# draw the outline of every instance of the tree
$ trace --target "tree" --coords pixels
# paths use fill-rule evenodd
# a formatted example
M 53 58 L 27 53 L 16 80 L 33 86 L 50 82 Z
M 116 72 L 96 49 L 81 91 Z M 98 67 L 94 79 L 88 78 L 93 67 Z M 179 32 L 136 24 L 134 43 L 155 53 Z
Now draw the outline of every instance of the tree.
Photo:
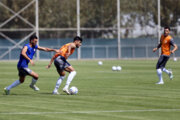
M 76 28 L 77 21 L 76 10 L 76 0 L 39 0 L 39 26 L 42 28 Z M 117 29 L 117 0 L 80 0 L 80 15 L 81 27 L 88 28 L 112 28 Z M 133 30 L 135 29 L 135 23 L 139 24 L 143 28 L 147 26 L 156 27 L 158 23 L 157 18 L 158 18 L 157 9 L 157 0 L 120 0 L 121 4 L 121 27 L 126 28 L 126 37 Z M 170 25 L 168 26 L 174 27 L 178 25 L 178 21 L 180 17 L 180 0 L 161 0 L 161 26 Z M 30 2 L 32 0 L 2 0 L 2 2 L 12 9 L 17 12 Z M 112 34 L 115 38 L 118 30 L 107 30 L 103 31 L 81 31 L 81 33 L 87 37 L 91 37 L 92 35 L 95 37 L 103 37 L 104 34 Z M 24 11 L 20 15 L 33 24 L 35 24 L 35 7 L 34 3 L 31 7 Z M 2 28 L 25 28 L 30 27 L 17 17 L 12 20 L 5 26 Z M 53 32 L 46 34 L 45 32 L 42 36 L 48 37 L 48 34 L 53 37 L 56 36 L 67 37 L 76 34 L 75 30 L 70 32 L 65 31 L 54 33 Z M 11 17 L 12 13 L 6 9 L 0 6 L 0 13 L 1 17 L 0 22 L 1 23 Z

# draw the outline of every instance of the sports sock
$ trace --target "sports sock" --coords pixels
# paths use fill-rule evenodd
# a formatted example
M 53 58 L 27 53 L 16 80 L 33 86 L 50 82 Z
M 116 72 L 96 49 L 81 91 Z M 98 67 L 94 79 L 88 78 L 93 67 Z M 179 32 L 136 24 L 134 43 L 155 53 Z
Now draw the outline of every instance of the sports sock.
M 20 84 L 22 83 L 18 80 L 17 80 L 14 82 L 5 89 L 9 90 L 10 90 L 10 89 L 15 87 L 19 85 Z
M 162 70 L 161 69 L 157 69 L 157 74 L 159 78 L 159 82 L 163 82 L 162 74 Z
M 162 71 L 168 74 L 171 72 L 165 68 L 163 68 Z
M 33 86 L 36 84 L 37 80 L 38 79 L 32 78 L 32 81 L 30 85 Z
M 56 84 L 54 91 L 55 92 L 57 92 L 61 84 L 65 77 L 66 76 L 60 76 L 57 81 Z
M 69 75 L 67 79 L 67 80 L 66 84 L 64 88 L 67 89 L 68 89 L 71 82 L 75 76 L 76 75 L 76 71 L 72 71 Z

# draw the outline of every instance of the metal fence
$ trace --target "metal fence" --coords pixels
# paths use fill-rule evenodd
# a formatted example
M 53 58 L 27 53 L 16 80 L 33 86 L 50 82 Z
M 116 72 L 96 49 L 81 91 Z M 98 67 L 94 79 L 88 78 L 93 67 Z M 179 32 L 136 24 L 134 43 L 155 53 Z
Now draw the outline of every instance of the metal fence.
M 28 43 L 28 39 L 30 35 L 35 34 L 39 35 L 39 41 L 38 45 L 53 48 L 60 48 L 64 44 L 71 42 L 74 36 L 78 35 L 82 36 L 84 40 L 81 48 L 76 51 L 69 59 L 103 59 L 136 58 L 151 58 L 158 57 L 160 53 L 152 53 L 152 50 L 158 43 L 160 35 L 163 31 L 163 26 L 160 27 L 161 21 L 160 0 L 88 0 L 60 0 L 62 1 L 54 0 L 49 1 L 47 0 L 17 0 L 17 2 L 21 2 L 23 5 L 16 10 L 9 6 L 7 0 L 2 0 L 0 3 L 0 10 L 5 10 L 12 14 L 8 17 L 0 21 L 0 60 L 11 60 L 18 59 L 22 46 L 26 43 Z M 172 28 L 172 35 L 175 39 L 175 41 L 180 47 L 179 38 L 180 32 L 180 28 L 177 23 L 177 26 Z M 53 53 L 45 52 L 41 51 L 36 53 L 36 59 L 50 59 Z M 153 7 L 155 12 L 153 13 L 158 17 L 154 22 L 152 14 L 150 7 Z M 26 12 L 33 12 L 35 16 L 25 17 Z M 141 3 L 146 9 L 140 11 L 138 7 Z M 44 16 L 48 16 L 49 18 L 53 18 L 53 20 L 43 19 Z M 5 15 L 8 12 L 0 11 L 1 15 Z M 56 18 L 65 19 L 64 21 L 56 21 Z M 138 4 L 129 4 L 134 1 Z M 93 6 L 95 1 L 98 7 Z M 175 56 L 179 57 L 180 55 L 176 54 Z M 25 28 L 24 24 L 28 25 Z M 55 6 L 57 3 L 59 7 Z M 71 17 L 75 14 L 75 17 Z M 52 8 L 56 7 L 56 9 Z M 152 15 L 148 15 L 151 13 Z

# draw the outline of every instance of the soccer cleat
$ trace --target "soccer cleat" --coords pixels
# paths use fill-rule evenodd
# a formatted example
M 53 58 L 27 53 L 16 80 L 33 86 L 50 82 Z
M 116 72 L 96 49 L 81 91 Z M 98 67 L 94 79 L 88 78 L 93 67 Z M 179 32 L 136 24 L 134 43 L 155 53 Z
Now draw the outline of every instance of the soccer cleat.
M 10 90 L 7 90 L 7 88 L 4 88 L 4 91 L 6 95 L 9 95 L 10 94 Z
M 60 94 L 57 90 L 57 92 L 52 91 L 54 92 L 51 94 L 55 95 L 59 95 Z
M 35 85 L 30 85 L 29 87 L 35 90 L 35 91 L 39 91 L 40 89 Z
M 70 93 L 68 89 L 67 88 L 63 88 L 63 92 L 67 93 L 66 94 L 70 95 Z
M 169 75 L 170 80 L 174 79 L 173 78 L 173 74 L 171 70 L 168 75 Z
M 157 82 L 159 83 L 155 83 L 158 84 L 164 84 L 164 82 Z

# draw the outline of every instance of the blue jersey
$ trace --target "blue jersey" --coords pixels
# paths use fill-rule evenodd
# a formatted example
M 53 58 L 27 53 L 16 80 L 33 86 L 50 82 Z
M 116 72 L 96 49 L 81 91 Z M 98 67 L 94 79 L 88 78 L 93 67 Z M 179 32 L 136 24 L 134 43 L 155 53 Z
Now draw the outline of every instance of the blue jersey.
M 35 54 L 38 47 L 37 44 L 35 47 L 31 47 L 30 44 L 25 44 L 23 48 L 26 46 L 27 46 L 27 50 L 26 55 L 31 59 L 33 59 L 34 54 Z M 28 66 L 29 60 L 27 60 L 21 53 L 20 56 L 19 61 L 17 67 L 20 68 L 27 68 Z

